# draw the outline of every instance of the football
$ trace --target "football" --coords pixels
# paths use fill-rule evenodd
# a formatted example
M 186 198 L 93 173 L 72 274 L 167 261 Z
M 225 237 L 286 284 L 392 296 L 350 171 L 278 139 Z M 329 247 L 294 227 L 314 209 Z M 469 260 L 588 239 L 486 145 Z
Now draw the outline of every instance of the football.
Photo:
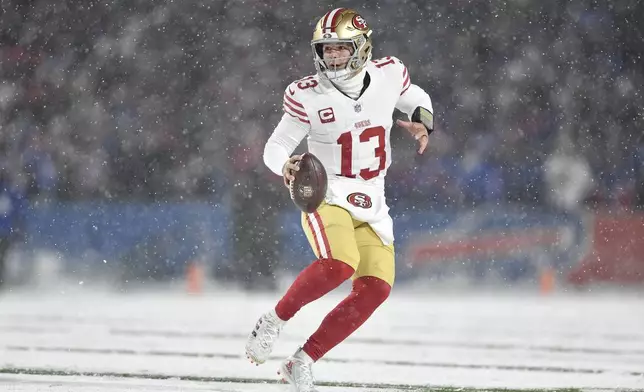
M 302 155 L 302 159 L 298 162 L 300 171 L 296 171 L 294 175 L 295 179 L 289 183 L 290 196 L 296 206 L 304 212 L 309 213 L 315 212 L 324 200 L 326 195 L 328 182 L 326 171 L 322 163 L 317 157 L 308 152 Z

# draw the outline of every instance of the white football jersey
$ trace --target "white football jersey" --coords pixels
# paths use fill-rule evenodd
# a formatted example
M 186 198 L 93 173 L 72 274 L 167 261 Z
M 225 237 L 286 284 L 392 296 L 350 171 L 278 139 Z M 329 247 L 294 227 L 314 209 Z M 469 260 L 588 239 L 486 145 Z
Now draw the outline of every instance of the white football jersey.
M 355 219 L 369 223 L 386 245 L 393 242 L 393 231 L 384 194 L 384 179 L 392 158 L 390 136 L 393 121 L 392 116 L 395 107 L 411 116 L 416 107 L 421 106 L 432 111 L 431 99 L 423 90 L 412 84 L 408 71 L 401 61 L 392 56 L 372 61 L 366 67 L 366 72 L 370 80 L 368 86 L 359 98 L 351 99 L 326 80 L 316 75 L 310 76 L 291 83 L 285 90 L 283 106 L 285 115 L 268 142 L 265 152 L 265 162 L 275 172 L 281 175 L 281 167 L 303 138 L 307 138 L 308 150 L 324 164 L 329 181 L 326 203 L 343 207 L 350 212 Z M 283 151 L 277 152 L 280 145 Z

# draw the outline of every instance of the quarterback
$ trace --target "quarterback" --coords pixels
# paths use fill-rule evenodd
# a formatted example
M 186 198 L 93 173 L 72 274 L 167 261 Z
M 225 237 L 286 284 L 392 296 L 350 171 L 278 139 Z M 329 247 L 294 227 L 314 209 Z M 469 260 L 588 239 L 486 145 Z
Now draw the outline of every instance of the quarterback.
M 301 347 L 281 364 L 279 372 L 296 392 L 315 392 L 312 365 L 361 326 L 388 297 L 394 281 L 395 266 L 393 224 L 385 201 L 384 186 L 385 175 L 391 162 L 390 134 L 394 109 L 398 109 L 409 116 L 410 121 L 398 121 L 419 143 L 418 153 L 422 154 L 427 146 L 429 133 L 433 130 L 433 112 L 431 98 L 419 87 L 411 83 L 409 72 L 402 62 L 393 56 L 372 60 L 372 32 L 363 17 L 351 9 L 338 8 L 326 13 L 316 24 L 311 44 L 317 73 L 294 82 L 286 87 L 283 99 L 284 115 L 266 144 L 264 152 L 264 163 L 275 173 L 283 176 L 286 184 L 293 179 L 301 155 L 290 156 L 303 139 L 307 138 L 308 150 L 320 159 L 328 173 L 328 187 L 325 200 L 315 213 L 302 215 L 302 226 L 317 259 L 300 273 L 277 305 L 258 320 L 246 343 L 246 353 L 252 362 L 259 364 L 267 360 L 283 326 L 305 305 L 323 296 L 350 278 L 354 281 L 351 293 L 326 316 L 319 327 Z

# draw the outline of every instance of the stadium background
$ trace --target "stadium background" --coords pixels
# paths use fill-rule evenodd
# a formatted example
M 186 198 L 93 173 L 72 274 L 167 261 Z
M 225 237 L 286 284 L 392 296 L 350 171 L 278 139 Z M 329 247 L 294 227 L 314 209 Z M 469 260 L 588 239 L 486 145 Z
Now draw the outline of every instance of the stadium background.
M 50 278 L 93 283 L 107 280 L 120 286 L 134 282 L 180 280 L 196 264 L 223 285 L 234 281 L 250 289 L 273 289 L 273 274 L 294 273 L 313 257 L 297 227 L 297 214 L 279 180 L 261 163 L 262 147 L 279 118 L 282 91 L 289 82 L 313 72 L 309 43 L 313 23 L 328 7 L 312 1 L 196 1 L 67 2 L 7 0 L 0 16 L 0 179 L 1 183 L 0 250 L 8 249 L 5 281 L 17 285 Z M 399 129 L 393 129 L 394 162 L 389 172 L 387 192 L 396 222 L 399 281 L 415 278 L 513 287 L 537 281 L 544 271 L 555 271 L 558 281 L 584 283 L 598 279 L 620 284 L 643 281 L 644 179 L 644 38 L 641 25 L 644 12 L 638 1 L 599 2 L 595 1 L 390 1 L 367 2 L 359 8 L 374 30 L 375 57 L 394 55 L 406 62 L 414 82 L 429 92 L 434 102 L 437 128 L 426 156 L 416 157 L 413 142 Z M 355 6 L 347 1 L 334 6 Z

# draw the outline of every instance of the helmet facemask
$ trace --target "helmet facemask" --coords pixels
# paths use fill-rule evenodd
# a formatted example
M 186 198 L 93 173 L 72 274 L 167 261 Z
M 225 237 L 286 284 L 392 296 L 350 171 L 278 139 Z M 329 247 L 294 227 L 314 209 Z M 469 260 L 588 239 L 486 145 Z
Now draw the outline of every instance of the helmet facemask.
M 314 63 L 318 74 L 331 81 L 337 81 L 348 80 L 361 72 L 371 58 L 371 43 L 369 37 L 363 34 L 350 39 L 324 39 L 312 42 L 311 44 L 314 56 Z M 352 48 L 351 55 L 347 59 L 346 64 L 341 68 L 337 68 L 332 65 L 327 65 L 324 59 L 324 44 L 342 44 L 347 45 Z

